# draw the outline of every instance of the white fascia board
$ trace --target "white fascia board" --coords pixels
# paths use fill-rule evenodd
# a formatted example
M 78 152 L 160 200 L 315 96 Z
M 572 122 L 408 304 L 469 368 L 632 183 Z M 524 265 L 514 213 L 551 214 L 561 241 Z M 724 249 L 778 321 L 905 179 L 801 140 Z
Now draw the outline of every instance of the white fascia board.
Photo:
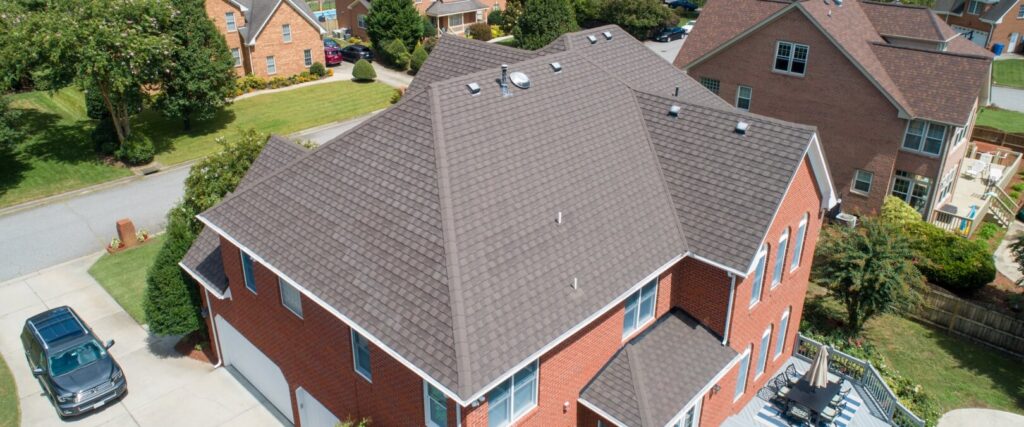
M 184 270 L 206 289 L 218 299 L 222 300 L 229 299 L 229 292 L 222 293 L 218 290 L 211 284 L 200 274 L 199 274 L 187 266 L 182 262 L 178 262 L 178 266 Z

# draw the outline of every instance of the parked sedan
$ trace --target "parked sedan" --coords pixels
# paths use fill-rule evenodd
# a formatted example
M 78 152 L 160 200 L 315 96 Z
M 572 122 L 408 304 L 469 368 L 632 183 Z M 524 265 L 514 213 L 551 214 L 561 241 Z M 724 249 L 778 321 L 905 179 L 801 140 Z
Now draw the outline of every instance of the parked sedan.
M 61 306 L 33 316 L 25 322 L 21 338 L 29 365 L 61 417 L 79 415 L 99 408 L 124 395 L 127 390 L 126 379 L 120 366 L 107 351 L 115 344 L 113 340 L 103 343 L 69 306 Z
M 655 35 L 654 40 L 661 42 L 669 42 L 669 41 L 682 39 L 685 34 L 685 32 L 682 28 L 678 27 L 670 27 L 663 29 Z
M 373 53 L 368 47 L 361 45 L 353 44 L 341 49 L 341 55 L 343 60 L 355 63 L 360 59 L 365 59 L 372 62 L 373 58 Z
M 681 8 L 685 10 L 690 12 L 694 11 L 698 9 L 698 5 L 688 0 L 673 0 L 666 3 L 671 8 Z

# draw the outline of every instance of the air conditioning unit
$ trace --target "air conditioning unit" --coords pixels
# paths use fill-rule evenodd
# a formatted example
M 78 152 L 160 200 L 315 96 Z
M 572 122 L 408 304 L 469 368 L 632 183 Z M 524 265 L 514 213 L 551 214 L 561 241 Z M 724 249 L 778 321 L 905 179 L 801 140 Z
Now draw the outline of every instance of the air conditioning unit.
M 855 228 L 857 224 L 858 218 L 852 214 L 841 212 L 835 216 L 836 222 L 844 225 L 851 228 Z

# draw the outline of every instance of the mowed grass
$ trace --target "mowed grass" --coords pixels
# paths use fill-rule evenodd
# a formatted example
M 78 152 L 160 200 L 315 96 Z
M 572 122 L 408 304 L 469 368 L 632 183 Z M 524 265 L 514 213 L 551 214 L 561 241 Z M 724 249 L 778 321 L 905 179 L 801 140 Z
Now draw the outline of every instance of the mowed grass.
M 0 427 L 17 427 L 20 423 L 20 412 L 18 395 L 15 382 L 12 374 L 4 359 L 0 356 Z
M 1024 60 L 1000 60 L 998 61 L 993 61 L 993 78 L 995 84 L 1020 88 L 1024 88 Z
M 1024 133 L 1024 113 L 990 107 L 986 108 L 981 108 L 976 122 L 979 125 L 991 127 L 1010 133 Z
M 128 314 L 140 324 L 146 324 L 143 304 L 147 273 L 163 243 L 164 235 L 154 236 L 149 242 L 142 246 L 113 254 L 105 254 L 91 266 L 88 272 L 125 310 Z
M 976 407 L 996 409 L 1024 415 L 1024 364 L 1019 360 L 986 346 L 951 335 L 945 332 L 898 316 L 886 315 L 868 322 L 864 335 L 882 354 L 883 358 L 903 375 L 922 386 L 927 393 L 934 397 L 942 412 L 960 408 Z

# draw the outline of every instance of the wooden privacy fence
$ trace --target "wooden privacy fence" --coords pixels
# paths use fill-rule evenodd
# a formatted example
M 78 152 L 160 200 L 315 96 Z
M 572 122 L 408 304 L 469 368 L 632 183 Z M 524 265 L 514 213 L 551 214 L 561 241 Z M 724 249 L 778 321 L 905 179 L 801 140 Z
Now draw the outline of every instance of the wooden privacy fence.
M 912 315 L 918 319 L 944 329 L 950 332 L 988 345 L 1020 357 L 1024 357 L 1024 322 L 1007 315 L 938 290 L 930 289 L 924 292 L 922 306 Z
M 971 140 L 984 141 L 992 144 L 1006 147 L 1019 152 L 1024 152 L 1024 134 L 1016 133 L 1007 133 L 997 129 L 985 126 L 976 125 L 972 131 Z

